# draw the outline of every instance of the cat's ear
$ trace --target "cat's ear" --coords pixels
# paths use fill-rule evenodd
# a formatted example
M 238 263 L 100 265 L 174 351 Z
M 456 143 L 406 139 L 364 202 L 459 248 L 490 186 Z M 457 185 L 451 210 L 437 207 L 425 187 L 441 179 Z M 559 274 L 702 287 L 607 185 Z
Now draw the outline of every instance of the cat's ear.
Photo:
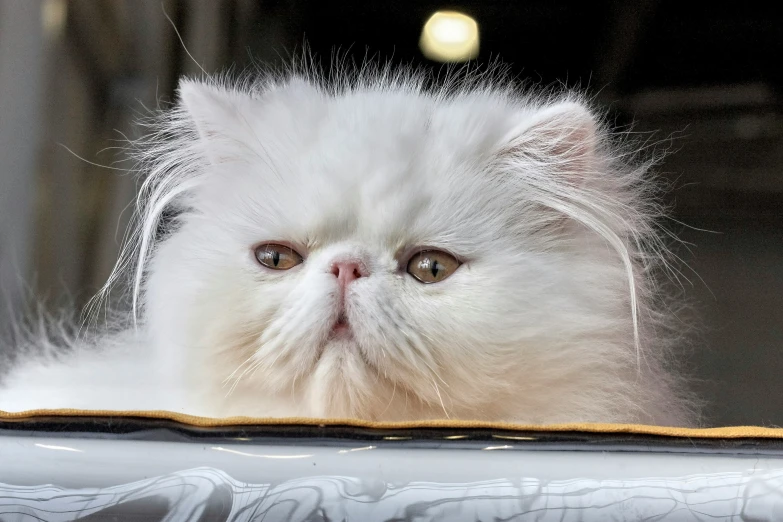
M 500 155 L 519 156 L 537 162 L 551 171 L 555 171 L 566 176 L 574 181 L 595 169 L 596 151 L 598 143 L 597 132 L 598 126 L 595 118 L 588 108 L 576 102 L 568 101 L 542 108 L 527 116 L 522 122 L 503 138 L 500 151 Z
M 253 130 L 250 126 L 253 119 L 251 115 L 255 105 L 252 97 L 248 94 L 216 85 L 187 79 L 179 81 L 178 94 L 180 107 L 197 131 L 206 156 L 214 163 L 220 163 L 235 156 L 248 148 L 244 140 L 253 135 Z

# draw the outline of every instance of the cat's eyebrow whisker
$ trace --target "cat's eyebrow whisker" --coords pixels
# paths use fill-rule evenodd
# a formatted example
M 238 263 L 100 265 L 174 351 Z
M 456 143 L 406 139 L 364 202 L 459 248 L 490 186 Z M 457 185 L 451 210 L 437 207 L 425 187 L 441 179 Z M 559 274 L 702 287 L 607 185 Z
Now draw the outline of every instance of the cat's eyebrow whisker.
M 183 49 L 192 61 L 201 71 L 207 78 L 209 75 L 202 65 L 196 60 L 187 48 L 183 39 L 175 23 L 169 16 L 165 9 L 165 6 L 161 2 L 161 8 L 165 17 L 169 22 L 177 36 Z
M 63 148 L 73 156 L 82 161 L 90 165 L 99 167 L 111 170 L 126 172 L 133 172 L 133 169 L 127 169 L 105 165 L 90 161 L 79 155 L 62 143 L 58 143 L 58 145 Z

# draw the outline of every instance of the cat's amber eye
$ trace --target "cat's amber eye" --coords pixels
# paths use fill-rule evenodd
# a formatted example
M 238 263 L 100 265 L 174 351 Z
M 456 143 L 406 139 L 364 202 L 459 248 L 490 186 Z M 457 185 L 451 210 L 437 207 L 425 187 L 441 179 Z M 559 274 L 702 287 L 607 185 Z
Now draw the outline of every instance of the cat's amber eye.
M 426 284 L 435 283 L 439 282 L 447 278 L 454 273 L 461 263 L 455 257 L 448 253 L 436 250 L 429 250 L 419 252 L 411 257 L 407 266 L 407 272 L 419 281 Z
M 273 243 L 261 244 L 255 248 L 255 257 L 261 265 L 274 270 L 288 270 L 302 263 L 303 259 L 301 255 L 290 247 L 284 245 Z

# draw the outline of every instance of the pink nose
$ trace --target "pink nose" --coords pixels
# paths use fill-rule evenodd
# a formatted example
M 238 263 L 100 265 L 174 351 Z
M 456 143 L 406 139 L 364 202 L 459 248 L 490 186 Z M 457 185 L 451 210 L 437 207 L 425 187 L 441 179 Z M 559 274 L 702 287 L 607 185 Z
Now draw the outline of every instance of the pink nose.
M 355 280 L 368 275 L 365 267 L 360 263 L 356 261 L 347 261 L 338 261 L 332 264 L 331 273 L 336 276 L 341 286 L 344 287 Z

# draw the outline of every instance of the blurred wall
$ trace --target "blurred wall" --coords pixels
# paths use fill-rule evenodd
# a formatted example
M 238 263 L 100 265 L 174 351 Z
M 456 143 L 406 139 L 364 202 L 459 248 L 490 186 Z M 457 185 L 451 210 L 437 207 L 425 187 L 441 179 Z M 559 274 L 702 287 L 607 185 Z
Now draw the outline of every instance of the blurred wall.
M 32 245 L 36 207 L 34 174 L 37 170 L 40 147 L 41 123 L 41 80 L 43 73 L 43 30 L 41 22 L 41 2 L 36 0 L 0 0 L 0 298 L 0 317 L 6 317 L 18 303 L 24 290 L 23 286 L 33 273 L 31 265 L 33 254 Z

